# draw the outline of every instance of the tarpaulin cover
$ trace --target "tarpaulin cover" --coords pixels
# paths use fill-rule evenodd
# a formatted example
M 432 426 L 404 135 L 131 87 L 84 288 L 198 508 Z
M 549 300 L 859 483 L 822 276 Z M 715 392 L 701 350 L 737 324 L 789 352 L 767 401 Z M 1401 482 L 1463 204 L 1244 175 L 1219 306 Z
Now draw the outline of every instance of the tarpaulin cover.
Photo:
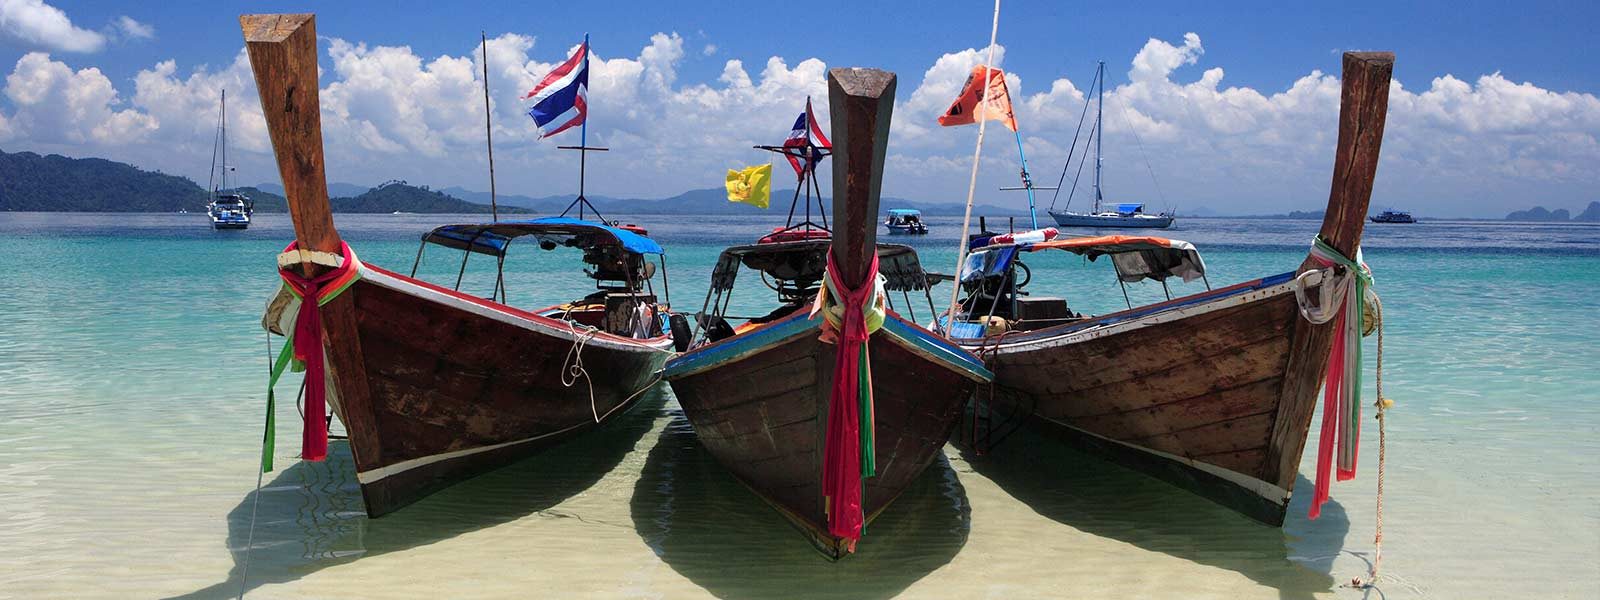
M 538 219 L 519 221 L 505 221 L 477 224 L 461 224 L 441 226 L 425 234 L 422 240 L 448 247 L 497 256 L 503 254 L 512 239 L 527 235 L 535 235 L 541 239 L 562 243 L 574 237 L 587 234 L 592 236 L 588 244 L 599 245 L 614 244 L 636 254 L 663 254 L 661 246 L 652 239 L 627 230 L 595 222 L 566 217 L 547 217 Z

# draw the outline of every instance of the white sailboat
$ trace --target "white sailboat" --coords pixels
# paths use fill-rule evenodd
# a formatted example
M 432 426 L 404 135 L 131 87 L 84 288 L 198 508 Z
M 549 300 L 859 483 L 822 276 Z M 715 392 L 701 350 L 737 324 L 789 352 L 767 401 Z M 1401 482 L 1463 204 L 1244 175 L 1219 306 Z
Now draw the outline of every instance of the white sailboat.
M 1093 208 L 1087 213 L 1049 210 L 1050 214 L 1060 227 L 1099 228 L 1169 228 L 1176 217 L 1170 212 L 1152 214 L 1144 212 L 1144 203 L 1118 203 L 1103 206 L 1101 141 L 1103 129 L 1104 65 L 1103 60 L 1098 66 L 1095 83 L 1098 87 L 1098 98 L 1096 102 L 1096 120 L 1090 131 L 1095 146 L 1093 193 Z M 1095 92 L 1093 84 L 1089 91 Z
M 227 173 L 232 169 L 227 162 L 226 93 L 223 89 L 221 100 L 218 135 L 215 143 L 207 210 L 209 216 L 215 229 L 245 229 L 249 227 L 253 213 L 253 201 L 242 193 L 228 187 Z M 217 160 L 220 151 L 221 167 L 219 174 Z

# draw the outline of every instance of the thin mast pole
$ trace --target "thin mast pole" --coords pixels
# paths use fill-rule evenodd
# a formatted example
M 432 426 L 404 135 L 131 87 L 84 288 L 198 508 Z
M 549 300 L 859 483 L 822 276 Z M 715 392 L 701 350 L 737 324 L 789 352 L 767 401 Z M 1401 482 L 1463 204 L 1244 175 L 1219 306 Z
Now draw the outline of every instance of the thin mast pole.
M 1019 130 L 1015 132 L 1018 151 L 1021 163 L 1023 183 L 1027 194 L 1030 212 L 1030 216 L 1032 229 L 1038 229 L 1038 225 L 1035 206 L 1034 193 L 1034 186 L 1029 171 L 1023 149 L 1023 145 L 1019 126 Z
M 1096 104 L 1097 112 L 1097 118 L 1095 130 L 1098 132 L 1095 137 L 1096 147 L 1096 163 L 1094 187 L 1095 193 L 1094 213 L 1099 213 L 1101 209 L 1100 205 L 1102 200 L 1101 181 L 1102 158 L 1101 149 L 1103 137 L 1103 100 L 1105 83 L 1104 78 L 1104 61 L 1100 61 L 1098 67 L 1098 78 L 1100 86 L 1098 92 L 1098 100 Z
M 969 191 L 965 208 L 962 231 L 958 241 L 958 250 L 955 268 L 956 279 L 953 283 L 946 324 L 942 329 L 946 337 L 950 337 L 950 331 L 954 321 L 960 290 L 960 270 L 965 261 L 968 248 L 968 236 L 982 146 L 987 121 L 985 117 L 985 102 L 979 101 L 977 115 L 979 130 L 969 182 Z M 986 61 L 985 80 L 983 89 L 987 90 L 994 57 L 994 48 L 996 44 L 1001 1 L 995 0 L 990 44 Z M 938 317 L 933 315 L 934 325 L 938 327 Z
M 227 190 L 227 180 L 228 162 L 226 152 L 227 152 L 226 117 L 226 90 L 223 88 L 221 98 L 221 145 L 222 167 L 220 186 L 223 190 Z
M 483 81 L 488 160 L 491 189 L 491 201 L 492 219 L 498 222 L 497 196 L 492 147 L 492 116 L 490 107 L 486 36 L 486 32 L 481 30 Z

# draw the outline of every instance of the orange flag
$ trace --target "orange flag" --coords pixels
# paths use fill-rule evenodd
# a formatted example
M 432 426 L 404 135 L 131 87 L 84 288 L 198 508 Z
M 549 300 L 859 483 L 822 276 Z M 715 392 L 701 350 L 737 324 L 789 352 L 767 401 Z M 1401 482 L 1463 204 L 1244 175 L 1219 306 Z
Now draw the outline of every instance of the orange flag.
M 984 65 L 977 65 L 968 77 L 958 98 L 937 121 L 942 126 L 952 126 L 972 124 L 976 123 L 980 113 L 979 103 L 982 102 L 982 117 L 987 120 L 1001 120 L 1006 127 L 1013 132 L 1018 131 L 1003 73 L 1000 69 L 990 69 Z M 986 73 L 988 81 L 986 87 L 984 83 Z

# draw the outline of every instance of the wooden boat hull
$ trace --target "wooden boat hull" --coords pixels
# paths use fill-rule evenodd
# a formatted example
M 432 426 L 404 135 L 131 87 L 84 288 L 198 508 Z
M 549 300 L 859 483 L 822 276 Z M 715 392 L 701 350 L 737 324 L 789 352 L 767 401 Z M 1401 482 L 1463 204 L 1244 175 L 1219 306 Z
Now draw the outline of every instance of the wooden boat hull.
M 839 539 L 828 534 L 822 487 L 822 461 L 835 346 L 818 341 L 820 318 L 810 319 L 803 311 L 737 336 L 686 353 L 670 361 L 665 374 L 705 450 L 751 490 L 792 521 L 826 556 L 837 559 L 846 553 Z M 872 364 L 877 476 L 865 479 L 863 509 L 868 521 L 884 509 L 929 465 L 946 442 L 975 386 L 991 376 L 973 357 L 892 313 L 868 344 Z
M 330 399 L 349 435 L 368 516 L 380 517 L 458 481 L 508 463 L 590 429 L 628 409 L 652 384 L 671 352 L 670 338 L 638 340 L 601 333 L 587 334 L 563 322 L 418 281 L 364 264 L 361 279 L 344 294 L 351 295 L 363 364 L 339 364 L 330 356 Z M 574 347 L 581 340 L 581 361 L 591 380 L 565 385 L 562 378 Z
M 1033 421 L 1083 447 L 1165 479 L 1268 524 L 1281 525 L 1295 480 L 1328 349 L 1303 347 L 1299 339 L 1312 329 L 1298 314 L 1292 272 L 1077 323 L 1005 335 L 998 344 L 963 339 L 963 345 L 987 355 L 1002 393 L 995 396 L 1012 409 L 1029 411 Z

